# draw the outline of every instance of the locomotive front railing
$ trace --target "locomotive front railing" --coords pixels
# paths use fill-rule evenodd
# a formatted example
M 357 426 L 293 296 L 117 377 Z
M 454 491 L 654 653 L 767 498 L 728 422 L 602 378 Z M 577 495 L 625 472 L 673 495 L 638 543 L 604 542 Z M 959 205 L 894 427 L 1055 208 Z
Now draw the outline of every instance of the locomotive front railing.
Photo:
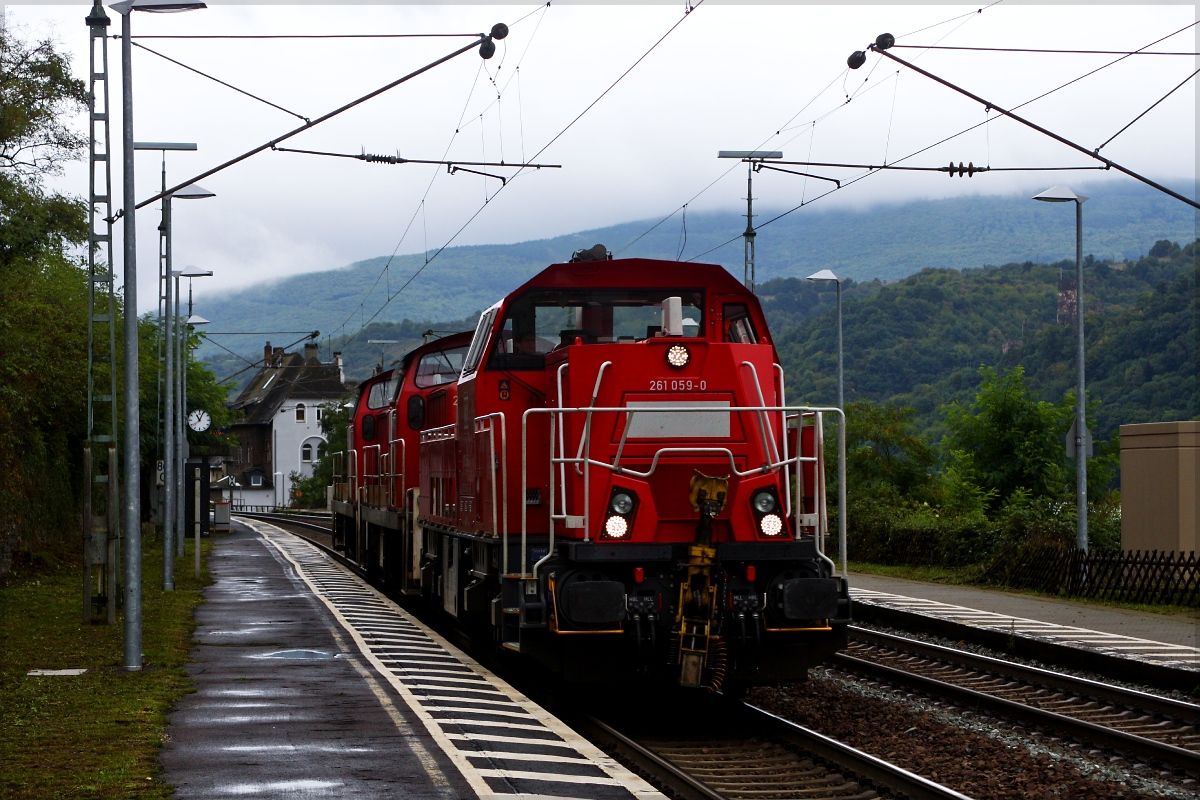
M 506 546 L 508 531 L 508 483 L 507 472 L 508 460 L 506 419 L 503 412 L 494 412 L 474 419 L 474 433 L 478 435 L 484 433 L 488 434 L 492 525 L 491 530 L 494 535 L 499 531 Z M 502 574 L 507 574 L 507 547 L 504 546 L 502 556 Z M 496 433 L 497 427 L 500 433 L 500 452 L 497 460 L 496 441 Z M 500 494 L 497 494 L 497 474 L 499 472 Z
M 549 414 L 549 442 L 559 444 L 557 457 L 551 450 L 550 467 L 548 545 L 546 554 L 530 567 L 528 563 L 528 515 L 526 503 L 521 504 L 521 579 L 535 579 L 539 568 L 554 555 L 555 523 L 582 522 L 584 541 L 590 541 L 590 466 L 646 479 L 654 473 L 662 456 L 686 453 L 720 454 L 728 457 L 731 473 L 741 478 L 783 470 L 789 482 L 789 516 L 793 516 L 796 536 L 800 535 L 803 504 L 790 502 L 790 478 L 793 467 L 796 475 L 801 477 L 803 463 L 812 463 L 815 470 L 821 462 L 824 414 L 836 414 L 838 418 L 839 473 L 839 550 L 843 577 L 846 573 L 845 435 L 845 414 L 837 407 L 771 406 L 730 406 L 720 408 L 723 413 L 750 413 L 765 421 L 767 414 L 780 413 L 784 422 L 812 415 L 817 429 L 814 439 L 814 455 L 805 457 L 801 446 L 794 457 L 786 453 L 786 432 L 782 430 L 784 442 L 784 458 L 774 444 L 772 430 L 770 447 L 764 447 L 765 462 L 759 467 L 742 470 L 737 467 L 737 459 L 728 447 L 665 447 L 655 451 L 648 470 L 642 471 L 621 467 L 620 460 L 633 416 L 638 413 L 670 414 L 713 413 L 714 408 L 664 404 L 651 410 L 594 406 L 579 408 L 530 408 L 523 413 L 521 432 L 521 497 L 528 496 L 528 431 L 531 417 Z M 612 464 L 590 458 L 590 422 L 595 414 L 625 414 L 624 430 Z M 561 476 L 568 463 L 584 473 L 583 515 L 566 515 L 565 490 L 561 509 L 556 509 L 556 476 Z M 585 414 L 585 425 L 577 457 L 566 457 L 563 431 L 567 414 Z M 818 522 L 816 536 L 818 555 L 834 569 L 835 565 L 823 552 L 823 541 L 827 524 L 823 481 L 818 480 Z M 504 533 L 505 571 L 507 575 L 507 537 Z

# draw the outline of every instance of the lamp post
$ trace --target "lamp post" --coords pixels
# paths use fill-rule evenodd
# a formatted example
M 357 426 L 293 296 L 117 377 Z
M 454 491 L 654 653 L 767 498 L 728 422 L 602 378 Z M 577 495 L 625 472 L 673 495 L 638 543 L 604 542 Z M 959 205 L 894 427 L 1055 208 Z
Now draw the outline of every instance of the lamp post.
M 143 663 L 142 653 L 140 456 L 140 435 L 136 248 L 133 118 L 131 56 L 132 52 L 130 19 L 132 11 L 182 11 L 206 7 L 204 3 L 191 0 L 124 0 L 109 6 L 122 17 L 121 48 L 122 76 L 122 132 L 124 311 L 123 344 L 125 379 L 123 397 L 125 405 L 123 438 L 124 464 L 123 524 L 126 536 L 125 561 L 123 662 L 127 671 L 140 671 Z
M 1075 419 L 1067 440 L 1073 439 L 1076 464 L 1077 524 L 1077 548 L 1086 554 L 1088 549 L 1086 462 L 1090 443 L 1090 435 L 1086 427 L 1084 309 L 1082 259 L 1082 204 L 1089 198 L 1077 194 L 1068 187 L 1059 185 L 1034 196 L 1034 200 L 1058 203 L 1075 202 L 1076 234 L 1076 316 L 1077 340 L 1076 345 L 1077 375 Z
M 160 227 L 160 302 L 165 306 L 160 326 L 164 360 L 161 372 L 165 374 L 164 385 L 165 391 L 162 403 L 163 419 L 164 484 L 163 489 L 163 587 L 166 592 L 174 590 L 174 505 L 176 501 L 170 455 L 173 451 L 174 431 L 170 418 L 174 400 L 172 373 L 173 367 L 173 319 L 171 314 L 172 294 L 171 265 L 172 261 L 171 212 L 171 194 L 163 197 L 162 220 Z M 170 142 L 134 142 L 134 150 L 159 150 L 162 154 L 162 190 L 166 190 L 166 151 L 196 151 L 196 143 Z
M 845 429 L 846 425 L 844 399 L 843 343 L 842 334 L 841 279 L 828 268 L 807 277 L 809 281 L 834 281 L 836 288 L 837 361 L 837 407 L 842 412 L 841 429 L 838 439 L 838 499 L 839 553 L 843 576 L 847 573 L 846 514 L 846 474 Z

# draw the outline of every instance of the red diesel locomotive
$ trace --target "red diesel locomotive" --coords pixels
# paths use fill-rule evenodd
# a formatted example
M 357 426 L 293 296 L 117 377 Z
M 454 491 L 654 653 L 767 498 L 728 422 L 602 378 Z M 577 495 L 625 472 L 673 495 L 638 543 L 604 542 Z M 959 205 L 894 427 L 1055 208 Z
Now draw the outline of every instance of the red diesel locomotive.
M 826 524 L 821 410 L 786 406 L 784 376 L 757 299 L 720 266 L 641 259 L 614 260 L 599 246 L 551 266 L 483 313 L 476 329 L 424 344 L 361 386 L 353 417 L 350 452 L 335 455 L 334 543 L 391 592 L 417 596 L 453 617 L 478 640 L 536 659 L 569 681 L 589 682 L 644 678 L 709 689 L 803 679 L 807 670 L 844 645 L 850 607 L 847 585 L 821 550 Z

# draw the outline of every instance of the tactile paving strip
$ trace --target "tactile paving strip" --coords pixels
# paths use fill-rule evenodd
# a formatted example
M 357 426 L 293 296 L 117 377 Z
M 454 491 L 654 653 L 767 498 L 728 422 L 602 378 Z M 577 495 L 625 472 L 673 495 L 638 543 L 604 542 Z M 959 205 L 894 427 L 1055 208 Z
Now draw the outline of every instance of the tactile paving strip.
M 1166 643 L 995 613 L 923 599 L 863 589 L 851 588 L 853 600 L 946 620 L 969 626 L 1040 639 L 1058 644 L 1077 647 L 1116 656 L 1179 669 L 1200 670 L 1200 649 L 1183 645 Z
M 663 795 L 515 689 L 443 639 L 319 549 L 267 523 L 243 520 L 281 553 L 352 638 L 359 651 L 392 686 L 482 800 L 625 800 L 667 800 Z

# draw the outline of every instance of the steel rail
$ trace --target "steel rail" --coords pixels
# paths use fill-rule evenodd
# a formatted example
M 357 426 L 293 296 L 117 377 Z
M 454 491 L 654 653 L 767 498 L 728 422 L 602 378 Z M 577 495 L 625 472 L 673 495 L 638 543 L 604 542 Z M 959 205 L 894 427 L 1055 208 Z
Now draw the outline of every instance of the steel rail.
M 951 661 L 1049 688 L 1053 688 L 1163 715 L 1195 725 L 1200 725 L 1200 705 L 1058 672 L 921 641 L 902 636 L 865 629 L 857 626 L 849 626 L 848 631 L 851 638 L 941 660 Z
M 1092 743 L 1171 765 L 1193 774 L 1200 774 L 1200 753 L 1125 732 L 1116 729 L 1046 710 L 1033 706 L 842 653 L 834 655 L 833 663 L 847 669 L 913 688 L 994 714 L 1053 729 L 1076 738 L 1083 742 Z
M 738 702 L 729 702 L 729 714 L 734 717 L 740 717 L 746 729 L 753 730 L 764 738 L 778 741 L 798 750 L 797 756 L 811 756 L 835 770 L 862 781 L 882 791 L 901 795 L 912 800 L 971 800 L 967 796 L 908 771 L 902 768 L 751 705 Z M 686 798 L 697 797 L 707 800 L 726 800 L 726 796 L 706 785 L 703 781 L 629 736 L 593 717 L 584 717 L 581 725 L 599 731 L 607 749 L 627 758 L 654 777 L 662 785 Z

